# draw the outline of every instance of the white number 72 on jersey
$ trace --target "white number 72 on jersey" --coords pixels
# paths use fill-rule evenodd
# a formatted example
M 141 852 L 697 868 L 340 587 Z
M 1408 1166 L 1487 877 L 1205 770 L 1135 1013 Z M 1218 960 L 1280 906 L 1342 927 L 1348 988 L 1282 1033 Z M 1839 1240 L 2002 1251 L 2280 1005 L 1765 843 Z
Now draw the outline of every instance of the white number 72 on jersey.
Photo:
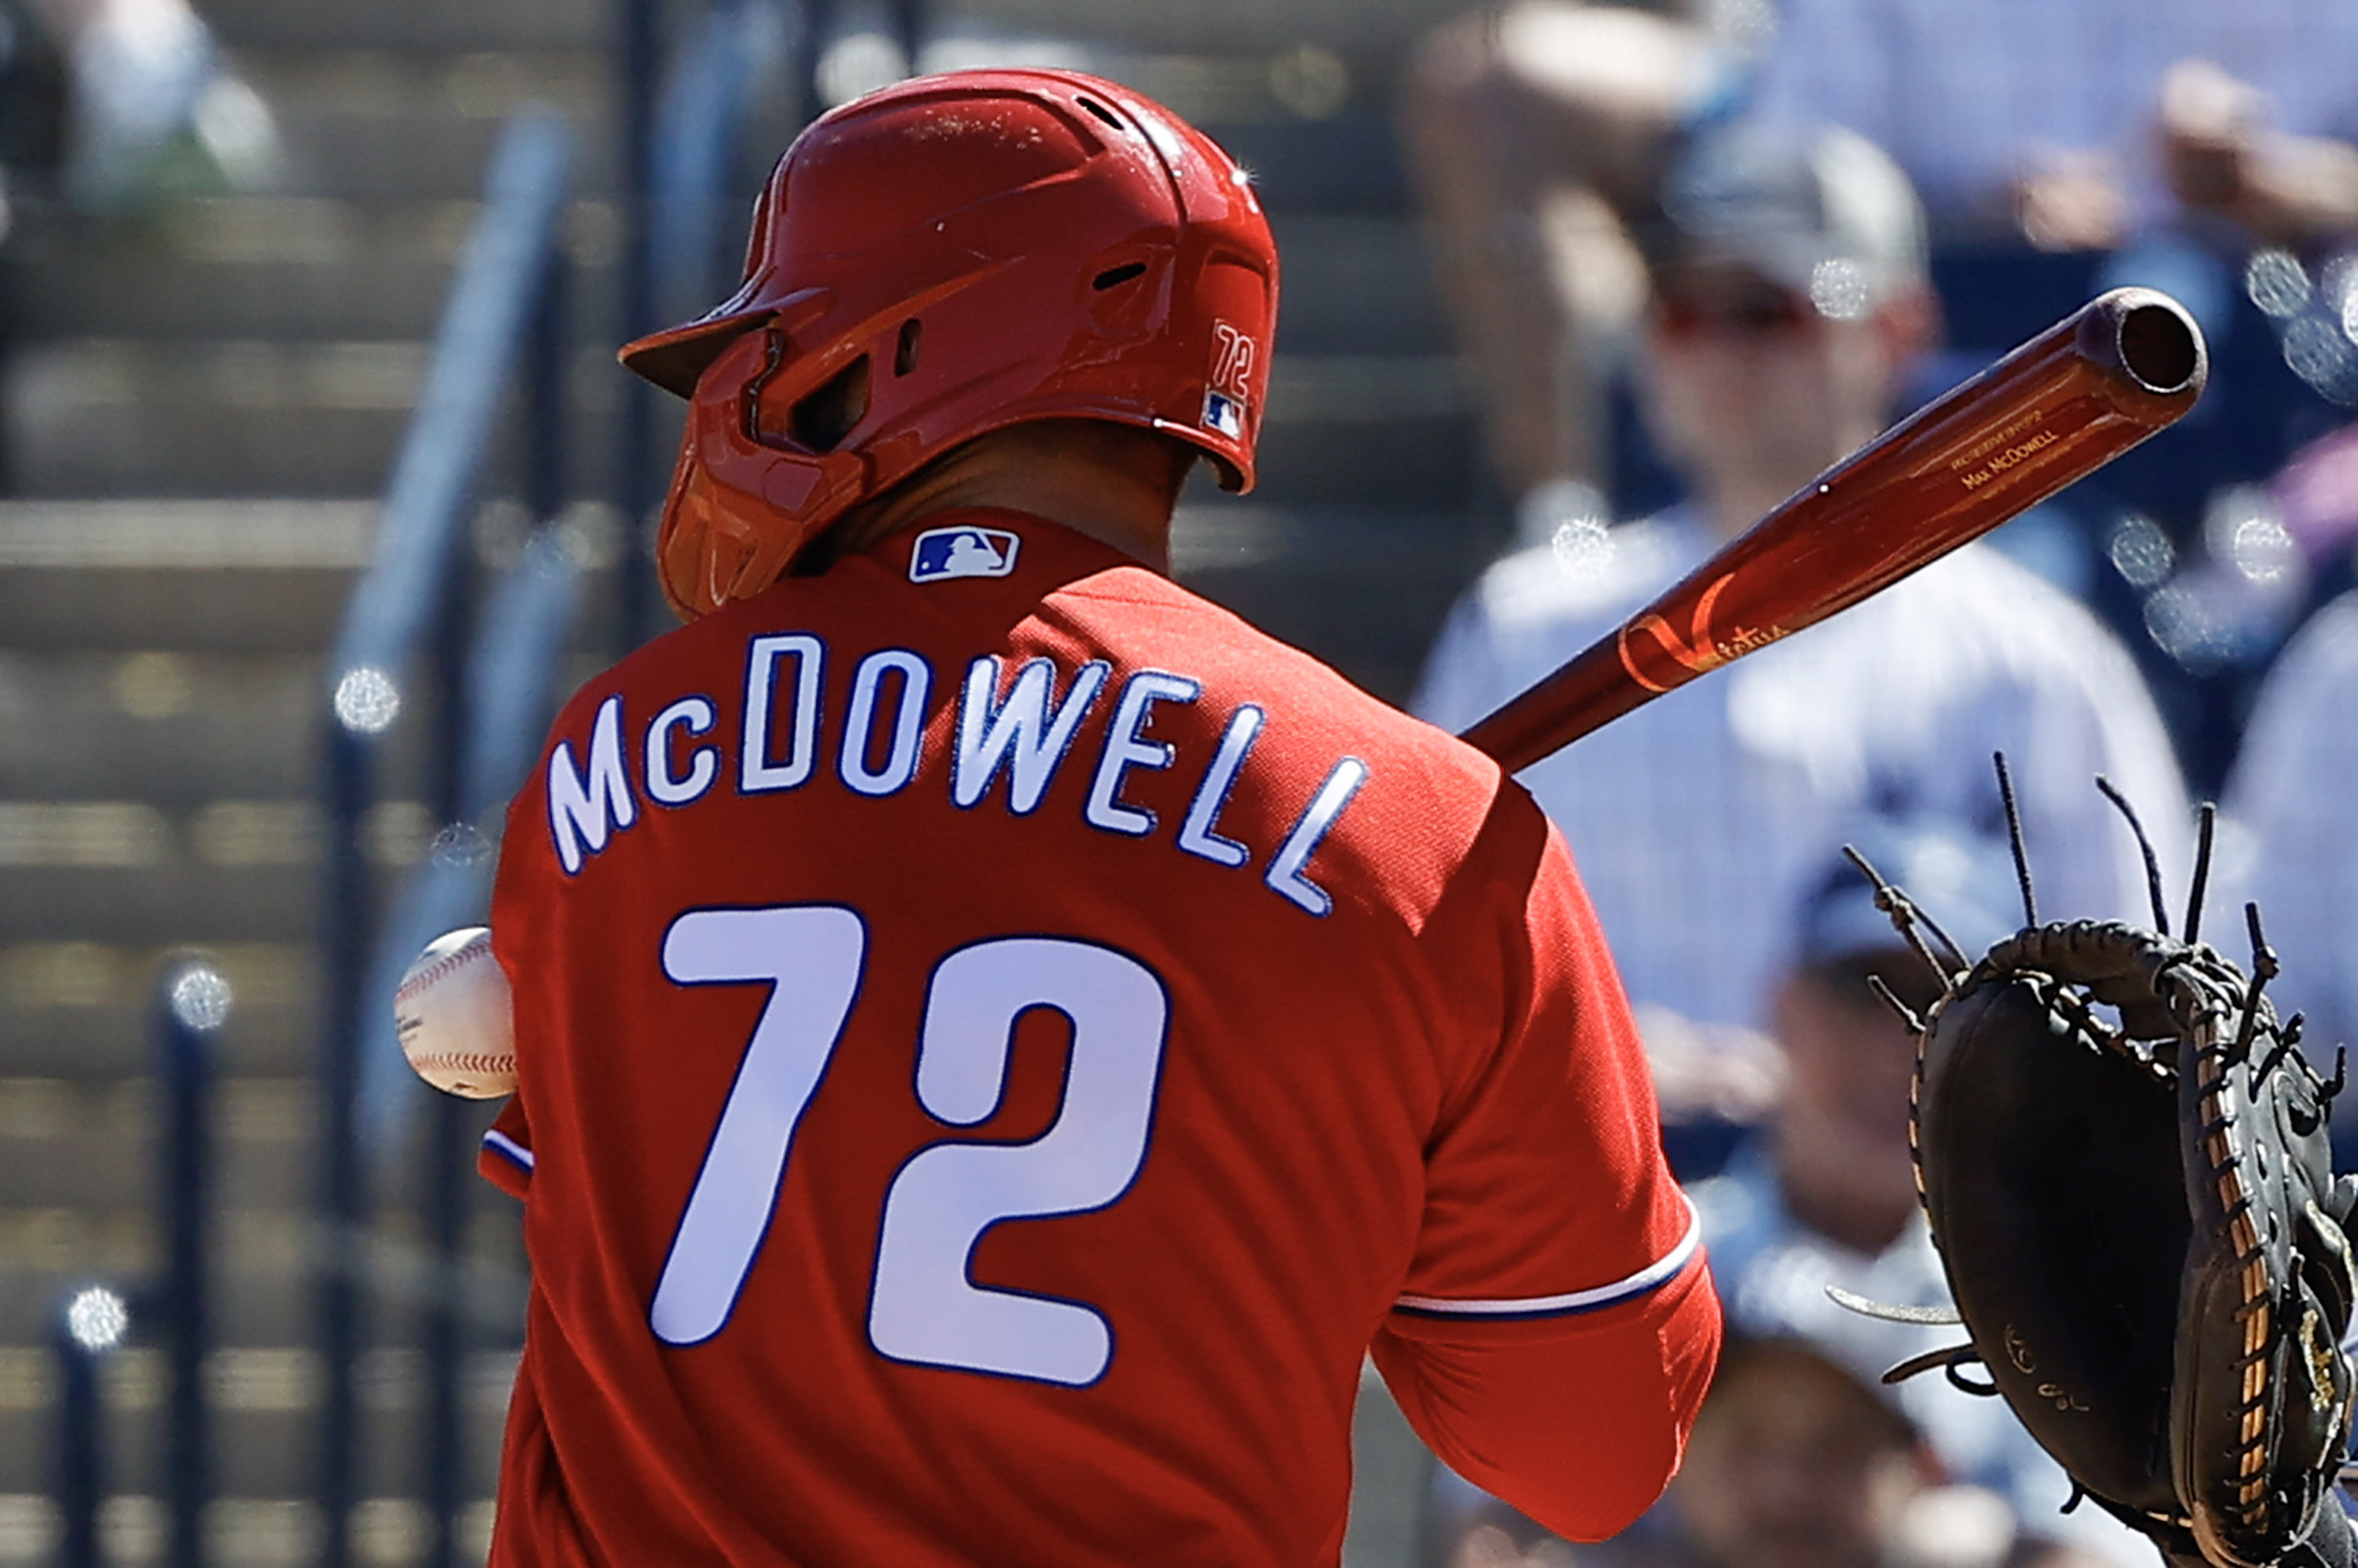
M 989 1119 L 1001 1100 L 1016 1021 L 1033 1007 L 1054 1008 L 1071 1022 L 1070 1067 L 1057 1119 L 1040 1137 L 1021 1145 L 943 1141 L 924 1148 L 903 1165 L 886 1192 L 870 1296 L 869 1334 L 872 1348 L 889 1359 L 1085 1386 L 1100 1377 L 1111 1360 L 1111 1330 L 1101 1312 L 1083 1304 L 975 1285 L 968 1264 L 981 1236 L 998 1221 L 1082 1212 L 1114 1204 L 1129 1188 L 1146 1157 L 1169 1010 L 1162 981 L 1134 957 L 1075 939 L 1029 936 L 991 939 L 952 951 L 933 970 L 921 1028 L 916 1085 L 920 1104 L 945 1124 L 970 1127 Z M 691 910 L 672 923 L 662 943 L 663 972 L 678 985 L 764 984 L 770 988 L 675 1235 L 649 1310 L 652 1332 L 673 1346 L 700 1344 L 725 1327 L 769 1224 L 798 1128 L 817 1090 L 859 995 L 868 932 L 858 913 L 837 905 Z

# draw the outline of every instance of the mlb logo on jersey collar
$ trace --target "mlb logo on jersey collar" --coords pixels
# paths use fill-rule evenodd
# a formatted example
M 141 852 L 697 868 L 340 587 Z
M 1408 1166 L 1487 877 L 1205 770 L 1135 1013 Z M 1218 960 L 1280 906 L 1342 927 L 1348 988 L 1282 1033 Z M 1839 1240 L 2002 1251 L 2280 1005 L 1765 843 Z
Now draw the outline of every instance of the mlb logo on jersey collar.
M 930 530 L 918 535 L 913 542 L 909 571 L 910 582 L 922 584 L 955 579 L 1005 577 L 1013 572 L 1020 543 L 1019 535 L 1011 532 L 969 525 Z

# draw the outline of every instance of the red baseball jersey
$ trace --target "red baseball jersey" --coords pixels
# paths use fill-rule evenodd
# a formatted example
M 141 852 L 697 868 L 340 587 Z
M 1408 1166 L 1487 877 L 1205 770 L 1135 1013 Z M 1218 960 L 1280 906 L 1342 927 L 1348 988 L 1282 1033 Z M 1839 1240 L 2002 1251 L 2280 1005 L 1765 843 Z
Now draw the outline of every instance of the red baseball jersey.
M 1602 944 L 1560 843 L 1527 796 L 1482 756 L 1110 548 L 1027 515 L 955 512 L 661 638 L 581 691 L 509 814 L 491 924 L 514 993 L 520 1090 L 485 1142 L 484 1173 L 523 1200 L 533 1280 L 526 1346 L 509 1423 L 492 1559 L 496 1564 L 1334 1564 L 1344 1533 L 1353 1398 L 1372 1338 L 1413 1358 L 1421 1334 L 1507 1334 L 1652 1296 L 1699 1271 L 1691 1212 L 1662 1164 L 1645 1065 Z

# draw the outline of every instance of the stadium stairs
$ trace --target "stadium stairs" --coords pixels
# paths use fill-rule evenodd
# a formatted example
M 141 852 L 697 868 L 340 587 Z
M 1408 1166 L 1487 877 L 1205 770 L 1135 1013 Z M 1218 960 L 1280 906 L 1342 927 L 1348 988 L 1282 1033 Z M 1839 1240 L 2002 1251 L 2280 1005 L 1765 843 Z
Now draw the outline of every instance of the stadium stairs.
M 212 1353 L 205 1377 L 215 1429 L 209 1561 L 253 1566 L 314 1561 L 320 1525 L 309 1502 L 319 1378 L 312 1332 L 318 791 L 325 660 L 413 397 L 493 137 L 525 101 L 552 101 L 585 133 L 567 234 L 579 304 L 575 410 L 592 456 L 613 406 L 609 11 L 588 0 L 207 1 L 206 17 L 278 120 L 287 168 L 268 192 L 174 201 L 107 230 L 33 208 L 0 253 L 6 347 L 0 483 L 0 1566 L 50 1560 L 57 1390 L 46 1339 L 67 1291 L 96 1281 L 136 1295 L 159 1264 L 152 1043 L 159 981 L 187 955 L 202 955 L 230 980 L 234 1010 L 217 1035 Z M 1191 491 L 1175 545 L 1179 575 L 1398 701 L 1446 604 L 1504 535 L 1502 509 L 1483 501 L 1468 411 L 1411 224 L 1387 116 L 1399 46 L 1435 5 L 1196 6 L 1042 0 L 982 10 L 981 21 L 1020 34 L 1089 31 L 1112 45 L 1097 61 L 1199 120 L 1257 173 L 1284 249 L 1285 296 L 1260 493 L 1241 500 Z M 424 1277 L 400 1179 L 389 1181 L 366 1260 L 372 1305 L 358 1562 L 415 1562 L 424 1534 L 414 1495 L 421 1372 L 409 1336 Z M 158 1561 L 161 1362 L 135 1341 L 107 1363 L 109 1559 Z M 488 1498 L 523 1282 L 511 1207 L 486 1191 L 471 1235 L 470 1279 L 490 1317 L 467 1369 L 469 1495 Z M 1376 1568 L 1413 1562 L 1422 1457 L 1380 1398 L 1363 1409 L 1362 1486 L 1346 1562 Z M 420 806 L 394 801 L 369 819 L 370 852 L 392 869 L 417 864 L 437 826 Z M 521 519 L 492 504 L 476 532 L 489 553 L 514 540 Z M 477 1503 L 463 1533 L 477 1552 L 489 1505 Z M 576 493 L 601 494 L 607 478 L 587 463 Z

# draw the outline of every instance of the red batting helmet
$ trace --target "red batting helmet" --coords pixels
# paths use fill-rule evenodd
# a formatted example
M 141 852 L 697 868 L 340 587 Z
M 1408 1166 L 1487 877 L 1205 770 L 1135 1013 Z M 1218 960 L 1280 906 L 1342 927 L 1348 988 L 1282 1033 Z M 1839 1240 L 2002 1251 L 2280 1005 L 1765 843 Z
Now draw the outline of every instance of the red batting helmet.
M 628 344 L 621 362 L 693 405 L 656 549 L 667 598 L 687 618 L 766 588 L 828 522 L 955 445 L 1010 423 L 1055 418 L 1095 418 L 1152 428 L 1204 449 L 1230 490 L 1251 488 L 1275 310 L 1278 273 L 1272 236 L 1245 175 L 1212 141 L 1150 100 L 1106 81 L 1064 71 L 992 69 L 909 80 L 842 106 L 808 127 L 775 167 L 757 205 L 743 287 L 703 318 Z

